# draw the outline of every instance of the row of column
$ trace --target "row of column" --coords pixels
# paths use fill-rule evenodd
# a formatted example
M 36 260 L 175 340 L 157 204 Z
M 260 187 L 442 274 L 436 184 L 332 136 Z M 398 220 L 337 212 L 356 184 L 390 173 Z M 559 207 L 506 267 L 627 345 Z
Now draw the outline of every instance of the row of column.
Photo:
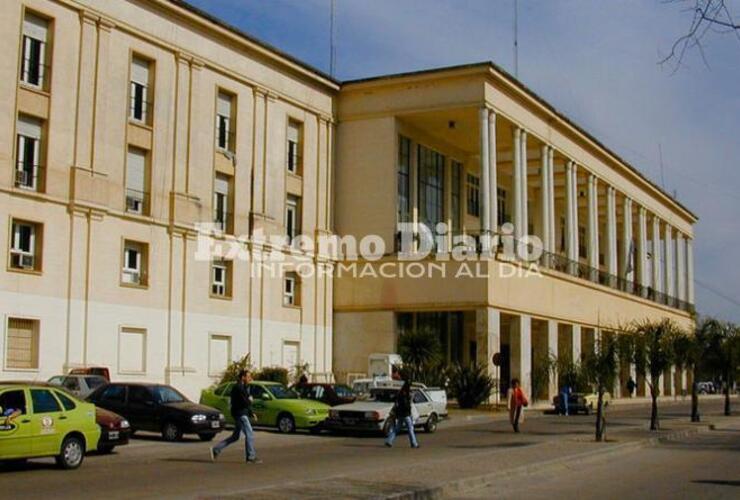
M 618 249 L 617 192 L 612 186 L 606 185 L 606 231 L 605 266 L 609 275 L 622 277 L 628 292 L 635 282 L 642 286 L 646 296 L 648 287 L 690 303 L 694 303 L 692 240 L 679 233 L 673 238 L 673 228 L 666 222 L 661 222 L 657 216 L 652 215 L 652 239 L 649 230 L 647 209 L 641 206 L 637 207 L 637 239 L 633 233 L 633 200 L 625 195 L 622 201 L 622 223 L 621 248 Z M 484 106 L 480 111 L 481 190 L 482 197 L 481 229 L 484 234 L 497 232 L 498 228 L 496 126 L 496 112 Z M 515 238 L 522 239 L 528 235 L 528 183 L 527 132 L 521 127 L 513 126 L 513 218 Z M 542 230 L 540 236 L 544 251 L 556 253 L 554 156 L 556 152 L 552 146 L 542 145 L 540 156 L 540 165 Z M 565 242 L 567 259 L 576 264 L 580 259 L 579 251 L 578 166 L 573 160 L 565 160 L 565 173 L 566 206 L 565 213 Z M 600 269 L 599 179 L 589 172 L 587 183 L 587 262 L 594 271 Z M 660 225 L 664 227 L 663 245 L 661 249 Z M 598 278 L 595 271 L 591 277 L 595 282 Z M 658 264 L 663 254 L 662 266 Z

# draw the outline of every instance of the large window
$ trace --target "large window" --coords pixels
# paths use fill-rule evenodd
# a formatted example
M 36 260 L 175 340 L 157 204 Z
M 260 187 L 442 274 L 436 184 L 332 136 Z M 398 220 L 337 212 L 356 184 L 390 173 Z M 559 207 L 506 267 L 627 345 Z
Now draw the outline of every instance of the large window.
M 5 365 L 7 369 L 38 369 L 39 365 L 39 324 L 38 320 L 12 317 L 8 319 L 6 342 L 6 354 Z
M 232 180 L 231 176 L 221 174 L 217 174 L 214 183 L 214 196 L 213 207 L 214 213 L 213 217 L 216 228 L 225 232 L 231 232 L 232 228 L 232 218 L 230 209 L 232 201 L 231 198 L 231 188 Z
M 22 59 L 20 81 L 26 84 L 44 90 L 48 90 L 49 68 L 46 63 L 49 25 L 48 21 L 26 11 L 24 18 L 23 25 L 22 54 Z
M 288 244 L 292 243 L 297 236 L 301 234 L 301 198 L 293 195 L 288 195 L 286 199 L 285 220 L 286 234 L 288 238 Z
M 397 313 L 396 318 L 396 329 L 398 336 L 411 331 L 426 331 L 433 332 L 439 339 L 442 349 L 442 357 L 449 363 L 462 363 L 464 354 L 464 324 L 462 312 L 453 311 L 451 312 L 421 312 Z
M 302 172 L 302 124 L 293 120 L 288 120 L 287 139 L 287 162 L 286 167 L 289 172 L 300 176 Z
M 467 214 L 472 216 L 479 217 L 480 215 L 480 181 L 478 177 L 471 174 L 467 174 Z
M 217 117 L 216 122 L 217 142 L 217 146 L 220 150 L 233 153 L 235 149 L 233 115 L 233 96 L 227 93 L 220 91 L 217 97 Z
M 131 63 L 130 102 L 130 111 L 129 115 L 132 120 L 148 125 L 151 124 L 152 96 L 151 87 L 151 62 L 138 56 L 134 56 Z
M 284 279 L 283 300 L 283 304 L 287 306 L 296 306 L 300 305 L 300 279 L 296 272 L 288 272 Z
M 231 277 L 232 261 L 217 260 L 212 263 L 211 270 L 211 294 L 216 297 L 227 298 L 231 296 Z
M 450 208 L 451 212 L 450 216 L 451 222 L 451 230 L 453 234 L 461 232 L 461 203 L 462 165 L 460 162 L 452 160 L 451 163 L 451 204 Z
M 439 153 L 423 146 L 419 145 L 418 150 L 419 178 L 419 200 L 420 222 L 425 224 L 433 233 L 437 224 L 444 221 L 444 175 L 445 157 Z
M 147 190 L 148 178 L 147 158 L 149 153 L 146 150 L 130 146 L 127 153 L 126 176 L 126 211 L 130 213 L 149 215 L 149 195 Z
M 137 242 L 125 239 L 124 243 L 123 258 L 122 275 L 121 280 L 123 284 L 141 286 L 146 286 L 148 277 L 147 275 L 148 259 L 148 244 Z
M 19 115 L 17 122 L 17 141 L 15 185 L 21 188 L 35 191 L 39 191 L 41 186 L 41 179 L 42 167 L 41 162 L 43 121 L 33 117 L 25 115 Z
M 411 142 L 408 138 L 401 136 L 399 139 L 399 147 L 397 181 L 398 186 L 397 199 L 397 221 L 400 223 L 411 221 L 411 194 L 410 190 L 411 186 L 410 174 L 411 170 Z
M 10 252 L 10 267 L 14 269 L 30 271 L 41 271 L 42 225 L 40 224 L 16 219 L 12 219 L 12 226 Z

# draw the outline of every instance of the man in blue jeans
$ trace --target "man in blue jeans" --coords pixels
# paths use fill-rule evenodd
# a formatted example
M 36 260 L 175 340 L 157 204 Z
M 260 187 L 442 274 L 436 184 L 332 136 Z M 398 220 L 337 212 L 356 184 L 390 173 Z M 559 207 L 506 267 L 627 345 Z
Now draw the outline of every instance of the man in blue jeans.
M 257 419 L 252 410 L 252 399 L 248 391 L 248 384 L 252 380 L 249 372 L 245 370 L 241 370 L 238 375 L 238 381 L 233 387 L 230 395 L 231 405 L 231 411 L 235 424 L 234 432 L 227 438 L 210 449 L 211 460 L 215 461 L 219 454 L 228 446 L 238 441 L 242 432 L 245 436 L 245 443 L 246 463 L 257 464 L 262 462 L 257 458 L 254 443 L 254 433 L 249 419 L 253 418 Z
M 406 423 L 410 444 L 412 448 L 420 448 L 414 432 L 414 411 L 413 404 L 411 400 L 411 387 L 410 382 L 406 381 L 398 394 L 392 411 L 395 417 L 395 423 L 391 426 L 385 441 L 385 446 L 392 447 L 395 439 L 402 427 L 403 423 Z

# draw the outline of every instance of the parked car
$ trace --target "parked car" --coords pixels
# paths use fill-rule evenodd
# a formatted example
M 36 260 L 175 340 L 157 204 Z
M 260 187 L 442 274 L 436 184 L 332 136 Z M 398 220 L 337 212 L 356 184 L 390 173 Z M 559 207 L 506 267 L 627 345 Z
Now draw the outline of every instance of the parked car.
M 389 377 L 375 377 L 371 378 L 363 378 L 355 379 L 352 383 L 352 391 L 358 398 L 369 397 L 371 390 L 377 388 L 401 388 L 403 385 L 403 381 L 393 379 Z
M 370 389 L 370 395 L 368 399 L 355 401 L 354 403 L 336 406 L 329 411 L 329 417 L 324 424 L 325 428 L 337 431 L 366 431 L 387 433 L 388 427 L 392 423 L 388 418 L 393 406 L 400 388 L 387 387 Z M 412 387 L 412 401 L 420 415 L 414 423 L 414 427 L 423 427 L 426 432 L 432 433 L 436 431 L 440 415 L 435 409 L 431 398 L 423 388 Z
M 97 449 L 101 431 L 95 420 L 95 408 L 93 404 L 81 401 L 59 389 L 31 383 L 18 383 L 12 384 L 0 383 L 0 407 L 3 411 L 16 410 L 20 413 L 12 419 L 10 416 L 0 417 L 0 460 L 23 460 L 40 457 L 55 457 L 57 464 L 64 469 L 74 469 L 80 466 L 84 460 L 86 451 Z
M 589 415 L 597 409 L 598 397 L 598 393 L 591 393 L 587 394 L 579 393 L 570 393 L 568 400 L 568 408 L 569 414 L 586 413 L 584 414 Z M 563 413 L 561 402 L 561 394 L 557 394 L 553 399 L 553 404 L 556 412 L 559 414 Z M 611 395 L 609 392 L 605 392 L 603 396 L 604 405 L 607 406 L 611 400 Z
M 131 430 L 129 422 L 123 417 L 113 412 L 100 407 L 96 407 L 96 421 L 101 430 L 101 434 L 97 449 L 101 453 L 107 454 L 112 452 L 115 447 L 128 444 Z
M 69 371 L 69 375 L 94 375 L 104 377 L 109 383 L 110 379 L 110 375 L 108 367 L 87 367 L 85 368 L 74 368 Z
M 321 431 L 321 425 L 328 416 L 329 406 L 323 403 L 306 399 L 300 399 L 297 393 L 276 382 L 254 381 L 249 384 L 248 389 L 253 399 L 253 410 L 258 419 L 256 426 L 263 426 L 276 427 L 281 433 L 291 433 L 299 429 L 308 429 L 313 432 Z M 200 399 L 201 403 L 217 408 L 227 415 L 227 422 L 233 425 L 233 419 L 230 414 L 230 393 L 234 383 L 231 382 L 203 390 Z
M 431 400 L 434 410 L 440 418 L 445 418 L 448 416 L 447 401 L 447 394 L 445 389 L 437 387 L 427 387 L 426 385 L 419 383 L 412 383 L 412 388 L 418 388 L 423 389 L 425 393 Z
M 320 383 L 304 383 L 306 384 L 296 385 L 292 389 L 298 393 L 301 398 L 319 401 L 330 406 L 334 406 L 351 403 L 355 401 L 356 397 L 352 390 L 349 386 L 342 384 Z
M 204 441 L 209 441 L 224 428 L 224 415 L 214 408 L 194 403 L 171 386 L 160 384 L 132 383 L 111 383 L 96 390 L 88 396 L 88 400 L 103 408 L 123 416 L 130 424 L 132 434 L 138 431 L 160 432 L 166 441 L 179 441 L 184 434 L 196 434 Z
M 80 375 L 75 374 L 71 375 L 64 375 L 51 377 L 48 381 L 49 384 L 62 387 L 80 399 L 85 399 L 91 392 L 99 387 L 108 383 L 106 379 L 99 375 Z

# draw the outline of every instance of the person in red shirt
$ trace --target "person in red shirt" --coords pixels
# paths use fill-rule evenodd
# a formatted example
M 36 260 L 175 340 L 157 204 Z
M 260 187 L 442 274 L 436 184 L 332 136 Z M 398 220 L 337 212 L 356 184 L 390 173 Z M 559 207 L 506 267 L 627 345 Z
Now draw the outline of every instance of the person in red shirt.
M 520 386 L 519 380 L 515 378 L 516 379 L 512 379 L 508 400 L 509 418 L 515 432 L 520 432 L 519 427 L 523 419 L 523 408 L 528 406 L 528 401 L 526 396 Z

